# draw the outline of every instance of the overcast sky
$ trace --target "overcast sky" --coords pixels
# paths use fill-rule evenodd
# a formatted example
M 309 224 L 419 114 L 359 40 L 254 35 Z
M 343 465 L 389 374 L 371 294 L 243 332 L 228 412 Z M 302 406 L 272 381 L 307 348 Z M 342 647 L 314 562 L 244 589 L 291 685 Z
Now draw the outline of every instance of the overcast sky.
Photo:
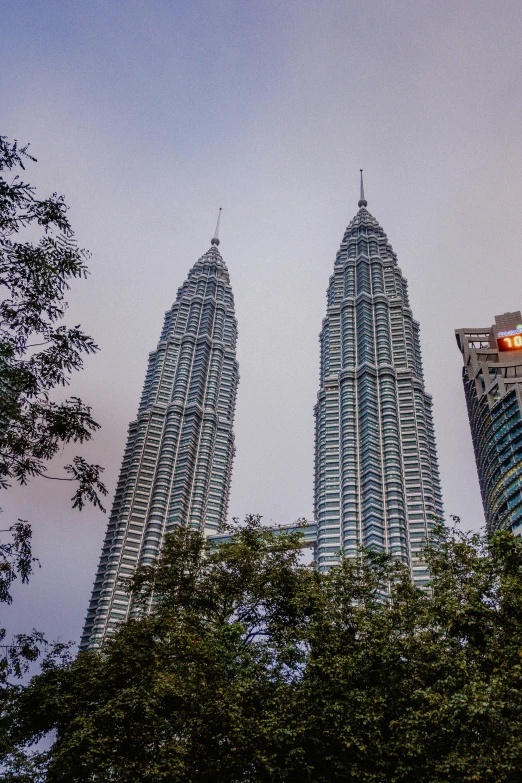
M 86 456 L 104 465 L 112 497 L 129 423 L 135 416 L 149 351 L 155 349 L 163 317 L 192 264 L 208 249 L 219 208 L 223 207 L 220 249 L 230 270 L 239 324 L 240 381 L 235 428 L 237 446 L 229 515 L 257 512 L 278 524 L 312 516 L 313 464 L 313 407 L 318 389 L 318 336 L 325 311 L 325 292 L 344 229 L 357 210 L 359 168 L 364 167 L 367 206 L 386 231 L 409 283 L 412 310 L 420 325 L 427 390 L 432 393 L 445 511 L 462 516 L 464 528 L 481 527 L 483 516 L 461 381 L 461 360 L 453 333 L 458 326 L 490 326 L 496 313 L 521 309 L 522 7 L 520 0 L 365 0 L 259 0 L 185 1 L 3 0 L 0 57 L 0 133 L 30 144 L 37 161 L 26 172 L 41 194 L 64 192 L 79 243 L 92 252 L 89 281 L 76 284 L 70 296 L 69 323 L 81 323 L 101 347 L 69 389 L 91 403 L 102 429 Z M 28 586 L 17 587 L 15 605 L 3 611 L 12 630 L 36 626 L 52 637 L 79 638 L 108 518 L 97 511 L 70 512 L 67 489 L 41 480 L 2 495 L 3 527 L 20 516 L 34 523 L 35 548 L 42 565 Z

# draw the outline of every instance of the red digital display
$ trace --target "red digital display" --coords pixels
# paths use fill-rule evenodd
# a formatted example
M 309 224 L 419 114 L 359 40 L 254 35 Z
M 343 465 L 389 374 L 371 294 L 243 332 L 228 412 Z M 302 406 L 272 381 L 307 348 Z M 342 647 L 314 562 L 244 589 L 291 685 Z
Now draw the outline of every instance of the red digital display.
M 498 347 L 499 351 L 507 351 L 522 350 L 522 334 L 515 334 L 507 336 L 499 337 L 497 339 Z

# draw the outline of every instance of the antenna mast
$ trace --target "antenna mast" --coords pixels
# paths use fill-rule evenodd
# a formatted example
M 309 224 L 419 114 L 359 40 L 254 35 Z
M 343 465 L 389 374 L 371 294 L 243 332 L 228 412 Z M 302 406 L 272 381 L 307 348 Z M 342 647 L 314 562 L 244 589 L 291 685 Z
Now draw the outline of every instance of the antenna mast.
M 211 241 L 211 245 L 216 245 L 217 247 L 220 243 L 220 241 L 218 235 L 219 232 L 220 220 L 222 208 L 220 207 L 219 209 L 218 216 L 215 233 L 214 236 Z

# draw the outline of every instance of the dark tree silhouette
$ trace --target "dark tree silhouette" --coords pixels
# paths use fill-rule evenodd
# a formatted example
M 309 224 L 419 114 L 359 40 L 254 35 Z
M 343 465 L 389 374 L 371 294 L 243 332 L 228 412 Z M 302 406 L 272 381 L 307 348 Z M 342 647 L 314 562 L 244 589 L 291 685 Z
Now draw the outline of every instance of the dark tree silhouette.
M 48 474 L 47 464 L 65 444 L 87 442 L 99 426 L 91 415 L 91 408 L 75 396 L 60 403 L 52 399 L 52 391 L 68 384 L 72 373 L 83 368 L 83 357 L 98 350 L 94 341 L 77 326 L 69 327 L 62 323 L 68 305 L 65 296 L 72 280 L 87 276 L 87 253 L 77 247 L 67 215 L 67 207 L 63 197 L 56 194 L 44 199 L 37 198 L 34 188 L 21 178 L 26 163 L 35 161 L 27 149 L 0 136 L 0 308 L 0 490 L 6 490 L 14 481 L 24 485 L 34 476 L 74 483 L 72 506 L 81 510 L 86 501 L 102 508 L 100 496 L 106 494 L 106 489 L 100 478 L 102 467 L 88 464 L 82 456 L 76 456 L 60 476 Z M 17 577 L 27 582 L 35 562 L 31 552 L 31 528 L 27 521 L 19 520 L 6 525 L 0 541 L 0 602 L 11 602 L 10 586 Z M 0 662 L 0 683 L 5 682 L 9 674 L 19 675 L 27 662 L 37 657 L 44 637 L 34 631 L 30 636 L 19 636 L 10 644 L 2 645 L 5 654 Z M 5 629 L 0 629 L 0 641 L 5 641 Z
M 429 591 L 414 587 L 408 569 L 372 552 L 361 552 L 359 560 L 347 560 L 323 574 L 299 560 L 299 534 L 274 534 L 261 527 L 257 518 L 249 518 L 228 542 L 210 550 L 199 533 L 182 527 L 167 539 L 160 562 L 139 570 L 129 584 L 135 600 L 154 611 L 123 623 L 101 650 L 82 653 L 73 661 L 46 660 L 42 673 L 25 688 L 11 692 L 0 726 L 11 781 L 44 780 L 48 783 L 102 781 L 157 783 L 346 783 L 464 783 L 516 783 L 522 777 L 522 541 L 505 531 L 490 538 L 441 529 L 425 556 L 432 576 Z M 31 754 L 31 744 L 48 736 L 51 749 Z

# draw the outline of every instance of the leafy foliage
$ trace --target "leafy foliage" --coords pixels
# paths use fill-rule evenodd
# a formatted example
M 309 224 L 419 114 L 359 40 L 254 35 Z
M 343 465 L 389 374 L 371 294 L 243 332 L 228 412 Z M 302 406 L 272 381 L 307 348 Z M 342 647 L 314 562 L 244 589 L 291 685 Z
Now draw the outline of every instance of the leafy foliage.
M 19 177 L 26 161 L 35 161 L 26 148 L 0 137 L 0 294 L 3 298 L 0 302 L 0 489 L 7 489 L 14 480 L 24 485 L 34 476 L 76 483 L 71 505 L 81 509 L 87 501 L 102 509 L 100 497 L 108 493 L 100 477 L 103 469 L 97 465 L 89 465 L 82 456 L 75 457 L 60 476 L 49 476 L 46 465 L 65 444 L 87 442 L 99 426 L 92 417 L 91 408 L 75 396 L 58 403 L 50 397 L 54 389 L 67 386 L 73 372 L 82 369 L 84 357 L 98 350 L 94 341 L 77 326 L 68 327 L 62 323 L 67 307 L 65 296 L 73 279 L 85 278 L 87 253 L 77 247 L 67 215 L 67 207 L 62 196 L 55 194 L 44 200 L 36 198 L 35 188 Z M 31 529 L 27 522 L 19 521 L 1 533 L 8 534 L 0 544 L 0 602 L 11 602 L 10 588 L 17 575 L 26 583 L 36 560 L 31 555 Z M 0 662 L 0 684 L 6 682 L 8 677 L 20 675 L 38 654 L 44 641 L 38 633 L 20 637 L 4 647 L 5 655 Z M 5 640 L 5 630 L 0 630 L 0 639 Z
M 2 718 L 4 748 L 20 764 L 27 746 L 55 732 L 49 752 L 27 762 L 46 768 L 46 781 L 118 781 L 219 783 L 277 781 L 330 783 L 336 781 L 447 783 L 466 781 L 519 781 L 522 771 L 522 541 L 503 531 L 489 539 L 442 529 L 426 555 L 432 577 L 430 591 L 416 589 L 404 567 L 370 551 L 323 574 L 301 563 L 299 534 L 272 534 L 254 516 L 224 544 L 209 550 L 199 533 L 181 527 L 167 539 L 160 562 L 140 569 L 129 583 L 136 605 L 152 610 L 122 624 L 100 651 L 88 651 L 66 665 L 50 660 L 27 688 L 13 691 Z
M 0 486 L 6 488 L 12 478 L 24 485 L 32 475 L 47 476 L 45 463 L 57 454 L 63 444 L 88 441 L 99 426 L 92 418 L 91 409 L 75 396 L 58 404 L 48 396 L 54 388 L 67 385 L 72 372 L 83 368 L 83 356 L 97 351 L 95 342 L 77 326 L 70 328 L 60 323 L 67 307 L 64 297 L 72 279 L 87 277 L 86 252 L 78 248 L 66 214 L 67 210 L 63 197 L 56 194 L 45 200 L 36 199 L 34 187 L 14 175 L 10 182 L 0 177 L 0 286 L 5 296 L 0 305 Z M 70 466 L 64 479 L 79 481 L 72 503 L 81 509 L 86 498 L 100 506 L 99 494 L 107 494 L 99 478 L 101 467 L 88 465 L 80 458 Z M 34 160 L 27 152 L 27 147 L 20 149 L 0 136 L 0 172 L 9 172 L 24 167 L 24 158 Z M 38 226 L 43 233 L 37 243 L 17 240 Z
M 25 521 L 20 520 L 8 529 L 0 532 L 11 534 L 11 539 L 0 544 L 0 603 L 12 603 L 12 597 L 9 589 L 19 574 L 23 583 L 27 583 L 33 568 L 33 563 L 38 561 L 32 555 L 31 543 L 32 533 L 31 526 Z

